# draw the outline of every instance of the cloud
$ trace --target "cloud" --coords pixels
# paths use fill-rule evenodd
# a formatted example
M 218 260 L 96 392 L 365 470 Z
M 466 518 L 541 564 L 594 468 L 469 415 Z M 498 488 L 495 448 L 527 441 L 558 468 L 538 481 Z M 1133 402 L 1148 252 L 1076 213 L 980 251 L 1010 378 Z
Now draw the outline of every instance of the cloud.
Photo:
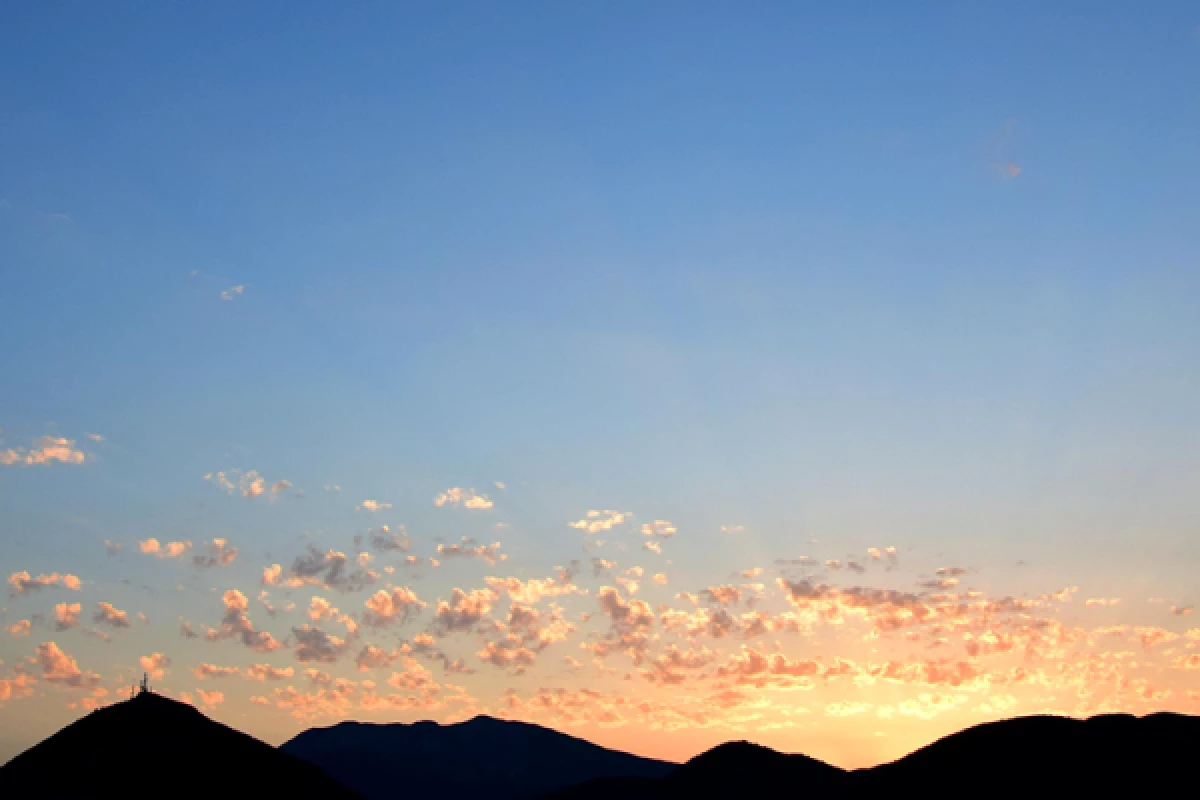
M 307 553 L 296 558 L 291 567 L 288 578 L 282 585 L 296 586 L 307 584 L 314 584 L 345 592 L 360 590 L 366 585 L 374 582 L 378 576 L 374 571 L 362 568 L 350 568 L 350 563 L 345 554 L 331 549 L 323 553 L 310 545 Z M 268 572 L 264 569 L 264 582 Z
M 413 613 L 424 609 L 428 603 L 421 601 L 412 589 L 405 587 L 395 587 L 389 591 L 381 589 L 365 601 L 366 610 L 362 617 L 364 625 L 375 627 L 384 627 L 397 623 L 404 624 Z
M 27 697 L 33 693 L 33 687 L 38 682 L 32 676 L 27 673 L 18 673 L 14 678 L 8 679 L 0 679 L 0 701 L 6 701 L 15 697 Z
M 479 623 L 489 612 L 496 593 L 489 589 L 476 589 L 467 593 L 456 587 L 452 591 L 450 602 L 439 599 L 436 605 L 434 624 L 434 629 L 443 635 L 456 631 L 469 630 Z
M 607 509 L 605 510 L 589 510 L 583 519 L 568 523 L 569 527 L 584 531 L 589 534 L 609 531 L 616 527 L 624 524 L 632 517 L 632 513 Z
M 677 528 L 670 522 L 666 520 L 655 520 L 651 523 L 644 524 L 641 529 L 641 533 L 646 536 L 671 537 L 677 532 Z
M 19 620 L 6 628 L 10 634 L 10 635 L 19 637 L 28 636 L 31 630 L 31 621 L 26 619 L 24 620 Z
M 297 642 L 294 655 L 297 661 L 302 663 L 309 662 L 329 663 L 337 660 L 347 647 L 347 642 L 312 625 L 305 624 L 292 629 L 293 636 Z
M 484 494 L 478 493 L 473 489 L 466 489 L 459 487 L 452 487 L 434 496 L 434 505 L 438 507 L 447 506 L 461 506 L 467 509 L 480 510 L 493 508 L 494 503 Z
M 392 508 L 392 504 L 390 503 L 368 499 L 362 501 L 356 508 L 356 510 L 364 510 L 370 512 L 375 512 Z
M 722 525 L 719 530 L 725 534 L 732 535 L 745 532 L 746 528 L 744 525 Z
M 194 554 L 193 559 L 193 565 L 199 568 L 224 567 L 234 562 L 238 552 L 237 548 L 231 547 L 225 538 L 215 538 L 205 546 L 207 551 L 205 554 Z
M 143 656 L 139 658 L 139 664 L 143 670 L 148 674 L 151 679 L 163 679 L 166 670 L 171 666 L 171 659 L 160 652 L 155 652 L 148 656 Z
M 1008 180 L 1014 179 L 1022 173 L 1022 168 L 1014 163 L 1009 162 L 1007 163 L 1001 163 L 993 164 L 993 168 L 1003 179 Z
M 383 668 L 390 668 L 406 651 L 400 647 L 390 651 L 385 650 L 370 644 L 365 644 L 357 655 L 355 661 L 357 668 L 361 671 L 366 671 Z
M 60 684 L 74 688 L 83 688 L 95 686 L 99 683 L 99 676 L 94 673 L 80 669 L 75 659 L 62 651 L 54 641 L 39 644 L 31 661 L 41 668 L 43 679 L 51 683 Z
M 224 702 L 225 698 L 223 692 L 217 691 L 210 692 L 203 689 L 197 688 L 196 691 L 200 698 L 201 702 L 204 707 L 209 708 L 219 705 Z
M 482 649 L 475 654 L 486 663 L 501 667 L 512 667 L 522 671 L 534 665 L 536 658 L 536 653 L 521 644 L 519 637 L 513 637 L 502 642 L 488 641 Z
M 31 448 L 18 447 L 0 450 L 0 466 L 11 466 L 18 465 L 25 466 L 48 465 L 54 462 L 76 465 L 83 464 L 87 458 L 87 454 L 75 447 L 75 440 L 60 437 L 42 436 L 36 440 Z
M 1171 615 L 1180 616 L 1185 616 L 1191 614 L 1194 610 L 1194 606 L 1189 604 L 1190 605 L 1174 605 L 1170 607 L 1169 612 Z
M 154 555 L 159 558 L 181 558 L 192 546 L 192 542 L 188 541 L 167 542 L 163 544 L 153 537 L 146 540 L 138 542 L 141 554 Z
M 115 556 L 120 552 L 123 546 L 121 543 L 115 543 L 106 539 L 104 543 L 105 544 L 106 554 L 110 556 Z
M 714 587 L 706 588 L 700 591 L 699 596 L 705 600 L 723 605 L 739 603 L 742 597 L 741 591 L 737 587 L 730 585 L 723 585 Z
M 1114 606 L 1121 603 L 1121 598 L 1108 598 L 1101 597 L 1097 598 L 1087 598 L 1085 601 L 1085 606 L 1089 607 L 1098 606 Z
M 81 587 L 81 580 L 73 574 L 60 574 L 56 572 L 48 574 L 43 574 L 31 578 L 29 571 L 13 572 L 7 580 L 9 587 L 10 596 L 16 596 L 50 587 L 62 587 L 70 590 L 79 591 Z
M 371 548 L 377 551 L 384 552 L 408 551 L 411 547 L 412 542 L 407 536 L 403 526 L 398 526 L 394 532 L 388 525 L 382 525 L 378 530 L 370 529 L 367 536 Z
M 279 584 L 283 575 L 283 569 L 281 565 L 277 564 L 273 564 L 263 568 L 261 579 L 261 585 L 269 585 L 273 586 Z
M 230 287 L 222 291 L 219 296 L 222 301 L 229 301 L 233 300 L 235 296 L 243 294 L 245 289 L 245 284 L 238 284 Z
M 310 600 L 310 605 L 307 613 L 310 619 L 315 622 L 326 620 L 334 620 L 346 627 L 348 635 L 357 632 L 358 624 L 351 616 L 343 614 L 326 599 L 315 595 Z
M 240 671 L 238 667 L 232 666 L 220 666 L 207 663 L 201 663 L 193 669 L 193 673 L 197 679 L 203 680 L 211 678 L 232 677 L 237 676 Z
M 500 578 L 496 577 L 485 577 L 485 583 L 496 592 L 504 592 L 515 602 L 530 605 L 537 604 L 542 598 L 576 594 L 586 594 L 586 590 L 580 588 L 562 576 L 543 579 L 530 579 L 523 582 L 515 577 Z
M 623 599 L 616 587 L 604 586 L 597 592 L 597 600 L 602 612 L 610 617 L 612 625 L 610 635 L 634 660 L 635 665 L 640 664 L 649 641 L 648 634 L 655 621 L 654 613 L 648 604 L 638 599 Z
M 114 628 L 127 628 L 131 627 L 131 623 L 126 612 L 116 608 L 110 603 L 102 601 L 96 604 L 97 609 L 92 618 L 93 623 L 105 625 Z
M 68 603 L 59 603 L 54 606 L 56 624 L 55 625 L 55 630 L 62 632 L 78 625 L 78 617 L 82 609 L 81 603 L 66 604 Z
M 287 490 L 292 487 L 292 483 L 286 479 L 275 481 L 268 488 L 268 481 L 255 470 L 243 471 L 239 469 L 232 469 L 227 472 L 223 471 L 204 474 L 203 479 L 212 483 L 229 494 L 241 494 L 244 498 L 251 499 L 263 497 L 273 500 Z
M 696 671 L 711 663 L 716 655 L 708 648 L 682 650 L 672 643 L 667 648 L 664 653 L 650 661 L 650 669 L 642 671 L 642 676 L 652 683 L 663 685 L 680 685 L 687 679 L 689 671 Z
M 292 678 L 294 674 L 294 668 L 290 666 L 282 668 L 278 668 L 268 664 L 261 663 L 257 664 L 253 664 L 245 669 L 243 674 L 246 678 L 261 681 L 278 681 Z
M 225 607 L 225 613 L 217 629 L 208 629 L 205 634 L 205 638 L 210 641 L 218 641 L 226 639 L 235 639 L 255 652 L 266 653 L 279 649 L 281 645 L 269 632 L 257 630 L 247 615 L 248 601 L 244 594 L 234 588 L 223 593 L 222 600 Z
M 465 558 L 478 557 L 493 566 L 498 560 L 505 560 L 507 555 L 497 555 L 502 543 L 496 541 L 490 545 L 476 545 L 474 540 L 463 536 L 461 544 L 439 544 L 436 549 L 439 555 L 445 558 Z
M 749 685 L 761 688 L 774 688 L 783 689 L 806 688 L 812 685 L 812 680 L 821 674 L 821 665 L 816 660 L 792 660 L 782 653 L 765 654 L 744 645 L 740 654 L 732 656 L 717 669 L 717 677 L 732 679 L 737 685 Z

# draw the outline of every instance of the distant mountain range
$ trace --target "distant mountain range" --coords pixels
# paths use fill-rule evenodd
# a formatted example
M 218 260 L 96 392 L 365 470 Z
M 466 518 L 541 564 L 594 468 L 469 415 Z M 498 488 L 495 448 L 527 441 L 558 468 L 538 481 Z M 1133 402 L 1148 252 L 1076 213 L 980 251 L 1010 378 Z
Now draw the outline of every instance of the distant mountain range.
M 291 798 L 412 798 L 512 800 L 689 800 L 765 794 L 792 797 L 852 798 L 935 795 L 1054 797 L 1158 796 L 1176 792 L 1200 744 L 1200 717 L 1163 713 L 1141 717 L 1113 714 L 1082 720 L 1049 716 L 1025 717 L 979 725 L 945 737 L 894 762 L 867 769 L 847 771 L 803 755 L 789 755 L 747 742 L 727 742 L 679 765 L 611 750 L 541 726 L 480 716 L 461 723 L 372 724 L 349 722 L 303 732 L 277 749 L 209 719 L 190 706 L 147 692 L 79 719 L 0 768 L 0 797 L 223 796 L 275 796 Z
M 448 726 L 431 722 L 376 724 L 346 721 L 330 727 L 307 730 L 280 746 L 281 751 L 319 766 L 329 775 L 370 800 L 405 797 L 450 799 L 486 797 L 490 800 L 532 799 L 587 781 L 617 777 L 650 780 L 667 776 L 677 765 L 604 748 L 584 740 L 533 724 L 480 716 Z
M 545 800 L 675 800 L 745 796 L 821 797 L 826 798 L 921 797 L 945 794 L 970 797 L 1157 797 L 1173 793 L 1200 744 L 1200 717 L 1161 713 L 1140 718 L 1123 714 L 1103 715 L 1084 720 L 1052 716 L 1032 716 L 982 724 L 943 738 L 896 761 L 871 768 L 847 771 L 803 755 L 790 755 L 745 742 L 726 743 L 695 757 L 661 779 L 620 778 L 590 781 L 551 795 Z
M 347 800 L 358 796 L 324 774 L 318 767 L 286 754 L 253 737 L 212 720 L 193 707 L 146 691 L 129 700 L 94 710 L 0 767 L 0 798 L 23 798 L 282 797 L 321 797 L 330 800 Z

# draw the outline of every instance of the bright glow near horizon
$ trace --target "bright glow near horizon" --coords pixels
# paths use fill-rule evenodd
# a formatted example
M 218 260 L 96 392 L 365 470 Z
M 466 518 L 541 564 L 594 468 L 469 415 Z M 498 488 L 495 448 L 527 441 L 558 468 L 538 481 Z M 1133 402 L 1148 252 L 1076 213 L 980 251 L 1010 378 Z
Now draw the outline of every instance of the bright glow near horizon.
M 1 27 L 0 256 L 5 323 L 0 332 L 0 562 L 7 591 L 0 634 L 0 761 L 99 705 L 122 699 L 145 671 L 155 689 L 271 742 L 341 719 L 453 721 L 484 713 L 539 722 L 616 748 L 681 760 L 726 739 L 748 739 L 851 767 L 881 762 L 969 724 L 1029 713 L 1200 712 L 1200 625 L 1192 615 L 1200 557 L 1200 314 L 1197 129 L 1200 44 L 1194 5 L 1026 8 L 951 3 L 857 11 L 762 5 L 611 4 L 350 8 L 294 3 L 283 21 L 268 9 L 154 8 L 121 15 L 108 5 L 10 8 Z

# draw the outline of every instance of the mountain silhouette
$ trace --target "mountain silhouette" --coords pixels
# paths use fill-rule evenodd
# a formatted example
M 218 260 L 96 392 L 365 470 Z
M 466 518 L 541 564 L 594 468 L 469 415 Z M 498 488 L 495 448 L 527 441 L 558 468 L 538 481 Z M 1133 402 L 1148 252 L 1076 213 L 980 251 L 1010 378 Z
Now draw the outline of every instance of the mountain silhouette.
M 253 737 L 210 719 L 193 707 L 146 690 L 131 699 L 95 710 L 9 761 L 0 770 L 0 797 L 78 798 L 125 797 L 276 796 L 348 800 L 358 796 L 324 774 L 318 767 L 290 756 Z
M 888 795 L 922 796 L 941 791 L 963 792 L 975 796 L 1071 797 L 1144 796 L 1165 795 L 1181 778 L 1200 741 L 1200 717 L 1161 713 L 1139 718 L 1126 714 L 1101 715 L 1085 720 L 1051 716 L 1033 716 L 981 724 L 947 736 L 896 761 L 871 768 L 847 771 L 802 755 L 790 755 L 745 742 L 725 743 L 692 759 L 661 779 L 597 779 L 550 794 L 546 800 L 597 800 L 619 797 L 623 800 L 676 800 L 727 797 L 764 792 L 831 798 L 864 798 Z
M 851 774 L 850 786 L 859 797 L 885 789 L 892 791 L 927 791 L 931 785 L 957 786 L 976 794 L 993 795 L 1018 793 L 1024 796 L 1165 796 L 1183 777 L 1183 769 L 1194 758 L 1200 738 L 1200 717 L 1170 713 L 1156 713 L 1139 718 L 1129 714 L 1105 714 L 1084 720 L 1054 716 L 1028 716 L 978 725 L 940 739 L 894 762 Z
M 367 798 L 436 797 L 445 800 L 482 796 L 492 800 L 534 798 L 579 783 L 603 777 L 658 778 L 675 769 L 676 765 L 605 748 L 581 739 L 533 724 L 480 716 L 448 726 L 432 722 L 378 724 L 350 722 L 305 731 L 279 747 L 282 752 L 313 763 L 335 779 Z

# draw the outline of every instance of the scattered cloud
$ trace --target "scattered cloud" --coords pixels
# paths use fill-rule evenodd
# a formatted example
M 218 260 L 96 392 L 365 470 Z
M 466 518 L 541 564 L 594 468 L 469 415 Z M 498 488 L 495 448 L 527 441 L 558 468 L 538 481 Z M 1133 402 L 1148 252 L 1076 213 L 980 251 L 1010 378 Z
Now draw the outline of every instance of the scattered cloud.
M 43 574 L 33 577 L 26 571 L 12 573 L 7 580 L 10 596 L 16 596 L 46 588 L 55 587 L 61 587 L 70 590 L 79 591 L 81 587 L 81 580 L 74 575 L 57 573 Z
M 78 626 L 78 618 L 83 606 L 80 603 L 60 603 L 55 605 L 54 609 L 55 615 L 55 629 L 60 632 Z
M 243 294 L 246 286 L 240 283 L 239 285 L 232 286 L 222 291 L 219 296 L 222 301 L 231 301 L 236 296 Z
M 460 506 L 467 509 L 481 510 L 493 508 L 494 503 L 484 494 L 478 493 L 473 489 L 466 489 L 459 487 L 452 487 L 436 495 L 433 502 L 436 507 L 451 506 Z
M 641 529 L 641 533 L 646 536 L 671 537 L 677 532 L 677 528 L 670 522 L 666 520 L 655 520 L 651 523 L 644 524 Z
M 234 562 L 238 552 L 237 548 L 231 547 L 225 538 L 215 538 L 205 546 L 206 552 L 202 554 L 198 553 L 193 556 L 193 565 L 199 568 L 224 567 Z
M 363 624 L 373 627 L 383 627 L 407 622 L 411 615 L 425 608 L 428 603 L 422 602 L 413 590 L 405 587 L 396 587 L 389 590 L 380 589 L 365 601 L 366 610 L 362 616 Z
M 437 600 L 434 623 L 434 629 L 441 635 L 472 629 L 485 618 L 496 598 L 495 592 L 489 589 L 475 589 L 468 593 L 456 587 L 452 589 L 451 601 Z
M 329 634 L 317 627 L 307 624 L 292 629 L 292 634 L 296 642 L 294 657 L 300 663 L 311 662 L 330 663 L 337 660 L 347 648 L 348 644 L 345 640 Z
M 41 669 L 43 679 L 48 682 L 75 688 L 84 688 L 96 686 L 100 679 L 97 674 L 80 669 L 75 659 L 62 651 L 54 641 L 39 644 L 31 661 Z
M 498 561 L 504 561 L 508 556 L 497 554 L 502 544 L 496 541 L 490 545 L 476 545 L 474 540 L 464 536 L 460 544 L 439 544 L 436 549 L 441 558 L 479 558 L 492 566 Z
M 181 558 L 192 546 L 192 541 L 180 541 L 161 543 L 154 537 L 138 542 L 141 554 L 153 555 L 159 558 Z
M 618 526 L 623 525 L 632 517 L 632 513 L 607 509 L 605 510 L 589 510 L 583 519 L 567 523 L 571 527 L 592 534 L 609 531 Z
M 88 457 L 86 453 L 76 447 L 75 440 L 60 437 L 42 436 L 34 441 L 30 448 L 20 447 L 0 450 L 0 466 L 27 466 L 48 465 L 55 462 L 64 464 L 77 465 L 85 463 Z
M 239 494 L 248 500 L 263 497 L 273 500 L 294 486 L 291 482 L 285 479 L 274 481 L 268 487 L 268 481 L 255 470 L 243 471 L 239 469 L 206 473 L 203 477 L 204 480 L 212 483 L 229 494 Z
M 210 641 L 219 641 L 227 639 L 234 639 L 255 652 L 266 653 L 279 649 L 282 645 L 270 633 L 256 629 L 248 615 L 248 601 L 244 594 L 235 589 L 229 589 L 222 596 L 225 612 L 218 627 L 208 629 L 205 634 L 205 638 Z
M 131 627 L 132 625 L 126 612 L 117 608 L 108 602 L 101 601 L 96 604 L 96 610 L 92 617 L 93 623 L 107 626 L 118 629 Z
M 392 504 L 387 502 L 382 502 L 371 499 L 365 499 L 356 508 L 356 510 L 364 510 L 370 512 L 377 512 L 381 510 L 392 509 Z

